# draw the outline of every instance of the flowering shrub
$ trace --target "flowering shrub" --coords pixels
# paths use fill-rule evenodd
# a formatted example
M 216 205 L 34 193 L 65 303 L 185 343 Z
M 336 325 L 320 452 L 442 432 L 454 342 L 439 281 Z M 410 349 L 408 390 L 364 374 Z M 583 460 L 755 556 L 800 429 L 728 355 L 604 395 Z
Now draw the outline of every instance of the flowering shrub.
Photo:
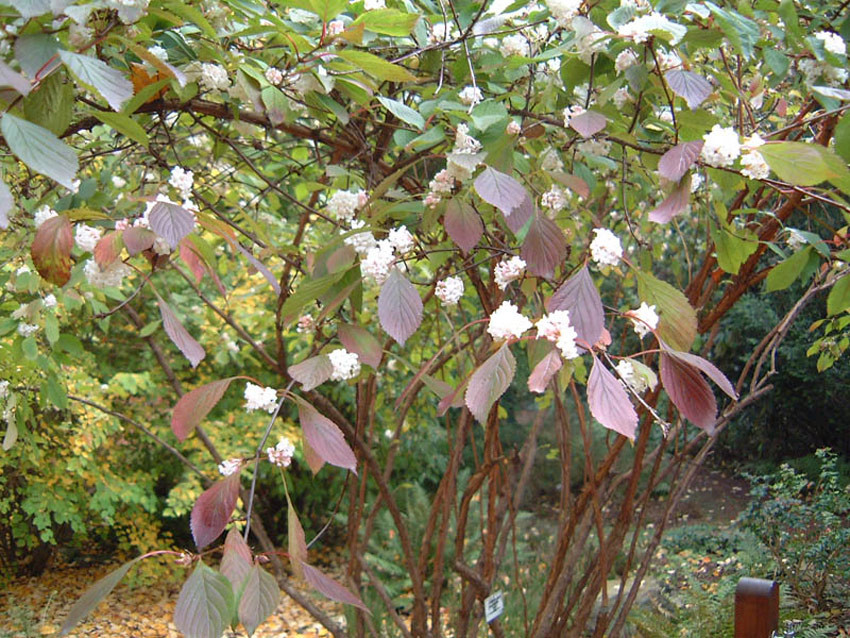
M 495 585 L 545 420 L 557 428 L 563 472 L 560 535 L 539 607 L 526 610 L 526 631 L 536 636 L 579 634 L 589 625 L 600 593 L 609 613 L 594 620 L 597 632 L 620 633 L 632 600 L 625 583 L 611 600 L 606 589 L 613 556 L 626 545 L 659 478 L 704 454 L 733 414 L 768 391 L 768 362 L 799 307 L 761 342 L 736 385 L 696 349 L 710 354 L 715 327 L 748 289 L 784 290 L 797 280 L 813 280 L 798 305 L 829 289 L 828 315 L 844 316 L 850 306 L 845 227 L 786 246 L 784 223 L 800 208 L 816 222 L 822 205 L 848 211 L 846 48 L 830 4 L 743 6 L 605 0 L 593 5 L 572 1 L 522 6 L 462 1 L 444 5 L 306 0 L 261 10 L 245 3 L 148 0 L 44 7 L 18 2 L 4 20 L 4 181 L 0 183 L 0 226 L 6 228 L 5 280 L 10 316 L 0 327 L 8 352 L 32 365 L 26 381 L 6 389 L 71 414 L 95 410 L 133 428 L 179 460 L 187 474 L 169 497 L 173 514 L 187 511 L 197 553 L 173 552 L 180 566 L 194 566 L 178 599 L 175 622 L 189 636 L 215 636 L 237 619 L 251 633 L 274 607 L 281 586 L 338 636 L 343 630 L 292 587 L 265 525 L 274 519 L 258 505 L 259 479 L 304 463 L 314 474 L 345 471 L 348 563 L 345 586 L 311 566 L 303 529 L 287 489 L 287 557 L 293 573 L 327 596 L 354 606 L 348 629 L 363 636 L 370 622 L 358 592 L 375 587 L 389 623 L 404 625 L 391 598 L 370 575 L 366 537 L 380 511 L 390 513 L 410 581 L 410 634 L 441 634 L 443 596 L 454 600 L 454 635 L 476 634 L 484 600 Z M 426 419 L 444 422 L 450 453 L 422 538 L 412 538 L 393 489 L 394 444 Z M 87 349 L 72 330 L 107 345 L 127 328 L 159 375 L 142 397 L 172 393 L 170 415 L 154 400 L 139 406 L 108 390 L 96 401 L 84 397 L 99 369 L 69 356 Z M 500 424 L 512 421 L 503 399 L 519 392 L 539 416 L 516 451 L 503 446 Z M 127 573 L 130 562 L 96 585 L 64 621 L 66 632 Z M 577 431 L 584 444 L 585 484 L 576 492 L 570 484 L 570 442 Z M 8 416 L 5 448 L 36 445 L 15 417 Z M 626 573 L 650 561 L 652 547 L 628 554 Z M 475 531 L 468 510 L 472 500 L 488 503 Z M 475 468 L 461 481 L 463 451 L 472 448 Z M 221 550 L 220 569 L 209 568 L 207 553 Z M 605 438 L 602 455 L 592 454 L 589 442 Z M 268 442 L 300 434 L 299 446 Z

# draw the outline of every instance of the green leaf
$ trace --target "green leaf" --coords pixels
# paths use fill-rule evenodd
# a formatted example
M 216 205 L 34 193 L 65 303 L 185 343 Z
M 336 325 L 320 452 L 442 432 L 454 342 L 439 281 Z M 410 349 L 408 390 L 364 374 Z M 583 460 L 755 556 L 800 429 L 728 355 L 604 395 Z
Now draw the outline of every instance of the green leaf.
M 475 107 L 471 113 L 472 120 L 476 128 L 483 133 L 486 130 L 491 126 L 499 122 L 506 120 L 508 116 L 507 109 L 503 103 L 492 100 L 486 100 Z
M 139 332 L 139 336 L 142 338 L 149 336 L 158 330 L 161 325 L 161 320 L 155 320 L 145 325 Z
M 759 26 L 751 20 L 730 9 L 722 9 L 710 1 L 704 3 L 712 12 L 726 35 L 735 48 L 748 60 L 753 56 L 755 45 L 760 35 Z
M 410 34 L 421 16 L 415 14 L 402 12 L 396 9 L 379 9 L 368 11 L 362 14 L 353 22 L 351 26 L 356 26 L 362 23 L 366 29 L 375 33 L 398 37 L 403 37 Z
M 258 565 L 254 564 L 243 583 L 238 608 L 238 616 L 249 636 L 252 636 L 257 627 L 277 609 L 280 596 L 280 591 L 276 579 Z
M 67 409 L 68 402 L 66 392 L 57 378 L 56 375 L 52 373 L 48 375 L 43 388 L 46 396 L 56 408 L 62 410 Z
M 850 112 L 846 112 L 841 118 L 836 126 L 834 135 L 835 149 L 836 153 L 846 161 L 850 163 Z
M 771 169 L 784 181 L 800 186 L 813 186 L 824 181 L 843 177 L 843 173 L 847 170 L 831 150 L 817 144 L 785 141 L 765 144 L 758 149 Z
M 174 622 L 179 631 L 192 638 L 220 638 L 233 616 L 235 604 L 232 588 L 226 577 L 212 569 L 200 561 L 197 567 L 185 583 L 179 595 L 174 614 Z
M 710 233 L 714 242 L 717 254 L 718 264 L 723 270 L 731 274 L 737 274 L 741 266 L 758 248 L 758 241 L 740 237 L 725 229 L 715 229 Z
M 683 352 L 689 351 L 697 333 L 697 321 L 696 314 L 683 293 L 666 282 L 658 279 L 651 274 L 641 271 L 635 270 L 638 286 L 638 294 L 641 300 L 650 305 L 655 305 L 660 316 L 658 332 L 662 339 L 672 347 Z
M 49 344 L 52 346 L 59 340 L 59 325 L 58 320 L 54 314 L 47 314 L 45 317 L 45 336 Z
M 377 56 L 363 51 L 349 50 L 337 51 L 337 56 L 347 61 L 361 69 L 367 73 L 381 80 L 397 82 L 415 82 L 417 78 L 405 68 L 387 61 Z
M 60 630 L 60 636 L 64 636 L 98 605 L 114 588 L 139 559 L 135 559 L 122 565 L 98 581 L 81 596 L 72 607 L 65 620 Z
M 783 53 L 776 49 L 770 48 L 766 48 L 763 52 L 765 60 L 768 66 L 780 79 L 785 77 L 790 67 L 790 59 Z
M 321 295 L 326 292 L 338 281 L 342 278 L 346 271 L 342 271 L 313 279 L 308 279 L 301 282 L 298 288 L 286 301 L 283 305 L 280 312 L 283 317 L 292 318 L 304 308 L 308 303 L 312 303 Z
M 830 292 L 827 299 L 827 312 L 828 316 L 832 316 L 842 312 L 850 308 L 850 275 L 845 275 L 835 283 Z
M 61 135 L 66 130 L 71 122 L 74 98 L 74 92 L 72 84 L 67 79 L 66 75 L 64 71 L 53 73 L 40 83 L 38 88 L 23 99 L 23 109 L 26 119 L 49 130 L 56 135 Z
M 215 30 L 202 13 L 197 9 L 182 2 L 170 2 L 165 4 L 165 8 L 184 19 L 197 25 L 203 32 L 206 36 L 218 42 L 219 37 Z
M 798 278 L 813 254 L 812 248 L 809 246 L 804 249 L 793 254 L 789 257 L 772 268 L 766 278 L 765 283 L 766 290 L 769 292 L 786 289 Z
M 123 104 L 133 96 L 133 85 L 122 73 L 96 58 L 60 50 L 59 55 L 63 62 L 82 85 L 99 94 L 104 98 L 113 110 L 120 111 Z
M 399 119 L 408 124 L 413 126 L 421 131 L 425 129 L 425 119 L 415 110 L 401 102 L 384 97 L 378 96 L 377 99 L 383 106 Z
M 285 95 L 276 87 L 270 86 L 265 86 L 261 92 L 261 99 L 269 119 L 274 125 L 279 125 L 284 122 L 288 107 Z
M 116 113 L 101 111 L 93 111 L 91 114 L 102 122 L 128 138 L 146 147 L 150 144 L 149 136 L 142 126 L 140 125 L 128 115 L 121 113 Z
M 15 39 L 14 47 L 15 57 L 20 64 L 22 71 L 31 78 L 44 77 L 48 71 L 59 64 L 58 60 L 52 63 L 48 64 L 60 48 L 60 43 L 54 36 L 42 33 L 34 33 L 21 35 Z

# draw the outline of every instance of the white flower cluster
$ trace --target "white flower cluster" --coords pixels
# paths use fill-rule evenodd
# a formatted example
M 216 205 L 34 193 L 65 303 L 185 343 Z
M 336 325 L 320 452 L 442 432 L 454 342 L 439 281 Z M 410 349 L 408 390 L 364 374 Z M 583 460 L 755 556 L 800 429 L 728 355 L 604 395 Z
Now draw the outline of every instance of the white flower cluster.
M 464 292 L 464 284 L 462 278 L 455 276 L 450 276 L 443 280 L 437 282 L 435 292 L 436 297 L 445 304 L 451 306 L 456 305 L 462 297 Z
M 577 333 L 570 322 L 569 311 L 565 310 L 558 310 L 550 313 L 541 318 L 536 324 L 537 332 L 537 339 L 542 338 L 554 343 L 561 353 L 562 357 L 566 359 L 574 359 L 580 356 L 576 343 Z
M 554 185 L 541 196 L 541 207 L 551 210 L 553 212 L 558 212 L 567 206 L 567 197 L 565 192 L 561 188 L 556 185 Z
M 231 458 L 225 460 L 218 465 L 218 471 L 224 476 L 229 476 L 239 471 L 242 464 L 242 459 L 238 458 Z
M 47 206 L 43 206 L 35 211 L 34 216 L 34 224 L 35 228 L 39 228 L 47 220 L 58 216 L 57 212 Z
M 257 410 L 264 410 L 270 414 L 274 412 L 277 406 L 277 390 L 270 387 L 264 387 L 248 382 L 244 392 L 244 397 L 246 401 L 245 410 L 249 412 Z
M 412 235 L 406 227 L 407 226 L 401 226 L 396 228 L 390 229 L 387 239 L 392 248 L 396 250 L 398 254 L 402 255 L 412 250 L 414 246 L 414 239 Z
M 632 97 L 629 92 L 627 88 L 621 87 L 616 91 L 612 97 L 612 100 L 617 108 L 617 109 L 622 110 L 626 104 L 632 101 Z
M 618 363 L 616 367 L 617 372 L 625 384 L 639 394 L 651 386 L 645 376 L 638 373 L 631 359 L 621 359 Z
M 494 270 L 494 278 L 499 289 L 504 290 L 510 282 L 518 279 L 522 277 L 525 271 L 526 266 L 526 262 L 518 256 L 514 256 L 509 259 L 504 260 L 497 264 Z
M 825 51 L 834 55 L 842 56 L 846 55 L 846 44 L 843 38 L 838 34 L 824 31 L 820 31 L 814 34 L 815 38 L 823 42 Z
M 150 0 L 107 0 L 105 4 L 106 8 L 115 9 L 120 20 L 125 24 L 130 24 L 135 22 L 145 14 Z
M 148 48 L 148 52 L 155 57 L 164 63 L 168 63 L 168 53 L 166 49 L 159 45 L 154 45 Z
M 433 24 L 428 32 L 428 44 L 431 45 L 442 43 L 450 39 L 452 35 L 453 26 L 442 22 Z
M 657 328 L 659 320 L 655 305 L 648 305 L 643 301 L 638 309 L 628 311 L 624 314 L 632 321 L 634 332 L 641 338 L 647 335 L 650 331 Z
M 115 261 L 104 269 L 101 268 L 94 259 L 90 259 L 85 262 L 83 271 L 87 281 L 91 285 L 96 288 L 111 287 L 116 287 L 120 286 L 124 278 L 131 274 L 132 269 L 120 260 Z
M 96 246 L 101 237 L 103 232 L 101 228 L 93 227 L 86 224 L 78 224 L 75 230 L 75 244 L 83 252 L 93 253 Z
M 194 180 L 193 171 L 188 171 L 179 166 L 175 166 L 170 173 L 169 180 L 169 184 L 180 192 L 181 197 L 185 200 L 191 197 Z
M 43 305 L 45 309 L 51 309 L 56 307 L 58 302 L 54 294 L 51 293 L 45 296 L 42 301 Z
M 372 235 L 372 245 L 365 250 L 365 256 L 361 260 L 361 270 L 365 278 L 374 280 L 378 285 L 382 285 L 388 276 L 391 268 L 398 257 L 410 251 L 414 246 L 414 238 L 404 225 L 389 231 L 387 238 L 376 242 Z M 369 238 L 361 240 L 364 249 L 369 242 Z
M 385 9 L 386 5 L 385 0 L 364 0 L 364 10 L 368 11 L 381 9 Z
M 331 380 L 340 381 L 351 379 L 356 377 L 360 374 L 361 366 L 358 355 L 343 348 L 332 351 L 327 355 L 333 367 L 331 375 Z
M 455 144 L 452 152 L 447 155 L 447 168 L 439 172 L 429 183 L 429 189 L 424 200 L 425 207 L 434 208 L 442 200 L 443 196 L 452 192 L 456 181 L 463 181 L 468 180 L 483 158 L 481 154 L 481 143 L 475 138 L 469 135 L 469 130 L 466 124 L 460 123 L 456 129 Z
M 351 246 L 358 255 L 366 255 L 371 249 L 377 245 L 377 241 L 372 232 L 366 230 L 354 234 L 344 238 L 344 244 Z M 351 224 L 351 229 L 355 231 L 363 229 L 366 225 L 365 220 L 352 220 Z
M 739 141 L 738 134 L 730 127 L 722 127 L 716 123 L 708 134 L 704 135 L 704 145 L 701 152 L 701 158 L 708 164 L 715 167 L 728 167 L 739 157 L 741 149 Z
M 200 67 L 200 73 L 198 79 L 201 88 L 212 91 L 214 90 L 225 91 L 230 88 L 230 82 L 227 71 L 224 67 L 214 63 L 202 63 Z
M 556 20 L 561 27 L 569 27 L 573 19 L 578 14 L 583 0 L 547 0 L 547 5 L 551 14 Z
M 508 301 L 503 301 L 501 305 L 491 314 L 487 330 L 490 335 L 496 340 L 502 340 L 512 338 L 519 338 L 523 333 L 532 328 L 533 323 L 520 313 L 515 305 Z
M 518 135 L 522 132 L 521 126 L 517 121 L 511 120 L 506 127 L 505 134 L 513 136 Z
M 520 34 L 512 34 L 502 38 L 500 45 L 500 52 L 506 57 L 513 55 L 527 57 L 529 54 L 529 46 L 528 42 L 524 36 Z
M 329 199 L 326 206 L 327 210 L 339 220 L 351 220 L 355 216 L 356 212 L 364 206 L 368 200 L 368 195 L 362 190 L 356 191 L 336 191 Z
M 328 23 L 327 28 L 327 35 L 330 37 L 335 37 L 343 33 L 345 29 L 345 23 L 341 20 L 333 20 Z
M 281 437 L 278 442 L 274 447 L 268 447 L 266 451 L 268 459 L 271 463 L 279 467 L 284 468 L 288 467 L 291 463 L 295 450 L 293 443 L 286 437 Z
M 796 251 L 808 242 L 804 235 L 798 230 L 794 228 L 786 228 L 787 236 L 785 240 L 788 246 L 792 251 Z
M 466 86 L 459 92 L 458 97 L 462 104 L 469 106 L 474 106 L 481 102 L 484 99 L 482 91 L 476 86 Z
M 30 324 L 22 322 L 18 324 L 17 329 L 18 334 L 26 338 L 33 335 L 39 330 L 39 326 L 34 324 Z
M 269 67 L 264 71 L 264 76 L 269 83 L 273 85 L 278 86 L 282 84 L 284 79 L 284 75 L 282 71 L 275 67 Z
M 742 168 L 741 173 L 751 179 L 766 179 L 770 173 L 770 168 L 761 153 L 757 149 L 762 146 L 766 142 L 756 133 L 745 139 L 741 147 L 743 152 L 740 161 Z
M 583 107 L 576 105 L 577 106 L 566 107 L 563 111 L 563 118 L 565 127 L 569 127 L 570 121 L 572 118 L 585 112 L 585 110 Z
M 619 53 L 615 60 L 615 69 L 618 74 L 623 72 L 632 66 L 638 63 L 637 56 L 633 50 L 629 49 L 626 49 Z
M 618 27 L 617 31 L 620 36 L 631 40 L 637 43 L 643 43 L 648 41 L 652 36 L 654 31 L 663 31 L 671 35 L 671 44 L 674 46 L 678 44 L 681 39 L 680 26 L 672 22 L 665 16 L 656 12 L 653 12 L 648 14 L 642 15 L 625 24 Z
M 605 46 L 606 42 L 610 36 L 605 32 L 598 28 L 593 22 L 586 18 L 582 17 L 573 18 L 572 26 L 576 33 L 576 48 L 580 59 L 587 64 L 590 64 L 595 53 L 602 50 Z
M 616 266 L 623 255 L 623 250 L 619 238 L 608 229 L 600 228 L 594 229 L 595 236 L 590 245 L 591 257 L 596 264 L 600 267 L 607 266 Z
M 296 326 L 296 332 L 301 334 L 314 332 L 315 324 L 314 320 L 311 315 L 302 315 L 299 319 Z

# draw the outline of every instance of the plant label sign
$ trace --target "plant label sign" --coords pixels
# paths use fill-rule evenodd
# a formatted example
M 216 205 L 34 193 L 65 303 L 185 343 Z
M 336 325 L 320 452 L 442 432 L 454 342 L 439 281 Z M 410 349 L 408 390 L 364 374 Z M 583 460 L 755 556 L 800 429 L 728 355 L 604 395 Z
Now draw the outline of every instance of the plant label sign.
M 497 619 L 504 611 L 504 599 L 502 591 L 497 591 L 489 596 L 484 600 L 485 614 L 486 623 L 490 623 Z

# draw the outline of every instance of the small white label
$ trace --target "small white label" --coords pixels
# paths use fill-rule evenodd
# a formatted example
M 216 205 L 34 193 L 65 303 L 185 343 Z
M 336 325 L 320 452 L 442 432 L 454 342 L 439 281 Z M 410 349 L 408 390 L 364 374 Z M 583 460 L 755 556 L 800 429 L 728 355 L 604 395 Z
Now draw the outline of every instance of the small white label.
M 489 596 L 484 600 L 485 614 L 486 623 L 490 623 L 499 617 L 504 612 L 504 600 L 502 591 L 497 591 Z

